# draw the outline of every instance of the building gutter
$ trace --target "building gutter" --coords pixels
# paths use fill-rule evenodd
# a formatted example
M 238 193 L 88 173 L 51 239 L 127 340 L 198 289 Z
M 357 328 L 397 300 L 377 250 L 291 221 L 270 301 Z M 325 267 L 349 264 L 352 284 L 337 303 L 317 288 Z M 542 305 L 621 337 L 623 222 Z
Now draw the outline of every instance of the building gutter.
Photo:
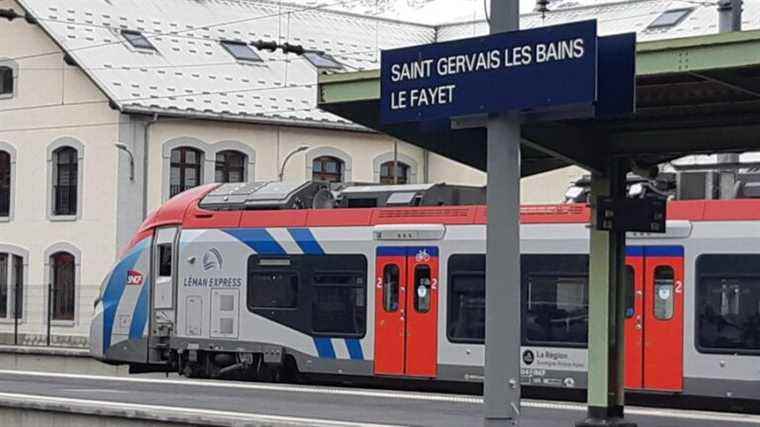
M 144 145 L 143 150 L 143 173 L 142 206 L 142 217 L 143 221 L 147 218 L 148 204 L 148 186 L 149 164 L 150 129 L 159 119 L 158 113 L 154 113 L 151 119 L 144 124 L 144 134 L 143 141 Z
M 126 106 L 121 111 L 128 114 L 157 116 L 158 115 L 165 119 L 205 120 L 266 125 L 331 130 L 349 131 L 363 133 L 377 134 L 377 131 L 352 123 L 334 123 L 308 120 L 290 119 L 279 119 L 262 117 L 258 118 L 254 118 L 251 116 L 246 116 L 216 113 L 197 112 L 193 112 L 177 110 L 169 110 L 149 108 L 132 107 Z

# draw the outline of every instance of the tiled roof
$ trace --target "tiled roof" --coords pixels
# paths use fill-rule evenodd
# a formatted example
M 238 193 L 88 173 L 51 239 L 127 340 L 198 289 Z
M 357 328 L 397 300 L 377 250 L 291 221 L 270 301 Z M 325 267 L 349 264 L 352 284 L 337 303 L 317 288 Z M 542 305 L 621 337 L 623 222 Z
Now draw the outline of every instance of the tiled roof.
M 532 13 L 521 16 L 521 28 L 525 29 L 591 19 L 598 19 L 598 31 L 602 35 L 630 32 L 637 32 L 637 41 L 650 41 L 718 33 L 718 14 L 715 2 L 703 1 L 633 0 L 586 4 L 578 7 L 565 7 L 555 8 L 550 4 L 551 11 L 543 15 L 539 13 Z M 438 41 L 450 40 L 488 34 L 488 22 L 478 21 L 445 25 L 438 28 Z M 760 0 L 744 0 L 742 29 L 747 30 L 760 28 Z M 646 28 L 666 10 L 692 9 L 685 19 L 673 26 L 654 29 Z
M 356 126 L 338 117 L 316 109 L 316 69 L 299 55 L 258 50 L 263 62 L 238 62 L 219 44 L 220 40 L 263 41 L 285 42 L 329 53 L 351 70 L 379 69 L 379 50 L 487 34 L 487 22 L 479 21 L 433 27 L 354 15 L 307 6 L 285 5 L 264 0 L 18 0 L 120 109 L 126 112 L 158 113 L 246 121 L 274 121 L 319 126 Z M 696 1 L 636 0 L 557 9 L 543 16 L 533 13 L 522 16 L 521 27 L 525 28 L 598 18 L 601 34 L 636 31 L 642 41 L 717 33 L 717 11 L 714 5 L 700 5 Z M 677 26 L 654 30 L 645 28 L 664 11 L 679 8 L 695 9 Z M 133 49 L 120 34 L 121 29 L 140 30 L 156 48 L 155 52 Z M 760 28 L 760 1 L 745 1 L 744 29 Z
M 317 125 L 348 125 L 344 119 L 316 109 L 316 69 L 300 56 L 281 52 L 257 51 L 264 61 L 247 63 L 237 61 L 220 45 L 219 40 L 264 41 L 286 42 L 329 53 L 351 70 L 379 67 L 379 50 L 435 41 L 435 28 L 369 18 L 299 6 L 283 6 L 271 2 L 236 0 L 18 0 L 31 13 L 120 109 L 129 112 L 155 112 L 236 120 L 300 122 Z M 140 30 L 156 48 L 155 52 L 133 49 L 120 33 L 121 29 Z

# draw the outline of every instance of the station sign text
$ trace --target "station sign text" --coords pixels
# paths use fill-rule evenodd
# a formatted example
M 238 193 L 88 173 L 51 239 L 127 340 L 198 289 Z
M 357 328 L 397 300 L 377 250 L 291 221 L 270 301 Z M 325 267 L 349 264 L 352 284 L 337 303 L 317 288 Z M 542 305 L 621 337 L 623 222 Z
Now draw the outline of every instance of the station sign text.
M 382 52 L 381 79 L 381 119 L 386 123 L 421 120 L 522 109 L 551 109 L 576 104 L 590 104 L 596 100 L 596 24 L 594 20 L 572 24 L 499 34 L 449 42 L 386 51 Z

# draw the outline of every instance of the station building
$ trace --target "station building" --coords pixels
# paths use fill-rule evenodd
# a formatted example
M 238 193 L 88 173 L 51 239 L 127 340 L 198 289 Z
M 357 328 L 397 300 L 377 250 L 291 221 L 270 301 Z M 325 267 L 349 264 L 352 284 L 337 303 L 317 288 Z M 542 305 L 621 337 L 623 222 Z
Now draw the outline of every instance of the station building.
M 105 275 L 146 214 L 180 191 L 205 183 L 316 179 L 347 182 L 486 184 L 483 173 L 316 109 L 318 73 L 379 68 L 380 50 L 487 34 L 488 23 L 479 21 L 432 26 L 415 24 L 261 0 L 135 0 L 114 2 L 85 0 L 10 0 L 0 4 L 0 9 L 15 11 L 20 17 L 10 20 L 0 18 L 0 343 L 45 344 L 49 335 L 54 345 L 85 346 L 93 304 Z M 563 8 L 544 14 L 523 15 L 522 28 L 597 18 L 601 34 L 637 31 L 640 41 L 717 33 L 717 13 L 714 7 L 676 1 L 646 0 Z M 524 179 L 520 190 L 525 203 L 560 203 L 569 183 L 584 172 L 573 167 Z M 760 26 L 755 3 L 745 4 L 746 29 Z

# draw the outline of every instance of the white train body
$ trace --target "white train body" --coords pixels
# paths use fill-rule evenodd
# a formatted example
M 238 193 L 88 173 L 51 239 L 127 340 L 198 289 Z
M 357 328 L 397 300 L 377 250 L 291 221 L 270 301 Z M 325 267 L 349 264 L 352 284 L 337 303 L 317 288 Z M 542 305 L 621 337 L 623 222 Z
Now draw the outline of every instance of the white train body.
M 188 375 L 244 370 L 259 376 L 285 366 L 309 373 L 419 378 L 466 382 L 481 381 L 484 363 L 482 289 L 485 255 L 485 206 L 277 211 L 207 211 L 197 205 L 215 186 L 204 186 L 176 197 L 149 218 L 104 283 L 91 333 L 91 354 L 109 363 L 128 363 L 139 369 L 175 369 Z M 629 302 L 627 309 L 626 385 L 631 389 L 709 396 L 760 399 L 760 201 L 694 201 L 670 203 L 667 234 L 628 236 Z M 577 388 L 586 387 L 587 353 L 585 348 L 588 292 L 588 209 L 580 204 L 525 208 L 521 230 L 523 315 L 522 380 L 525 385 Z

